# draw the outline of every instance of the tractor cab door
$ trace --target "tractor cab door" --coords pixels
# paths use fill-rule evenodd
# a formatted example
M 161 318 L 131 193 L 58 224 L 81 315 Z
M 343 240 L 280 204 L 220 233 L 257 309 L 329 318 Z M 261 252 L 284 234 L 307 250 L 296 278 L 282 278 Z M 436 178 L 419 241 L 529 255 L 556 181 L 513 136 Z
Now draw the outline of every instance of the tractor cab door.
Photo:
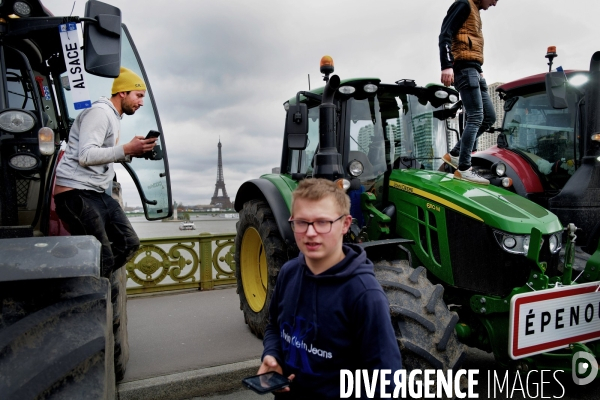
M 144 79 L 147 89 L 144 105 L 131 116 L 124 116 L 121 122 L 121 130 L 118 144 L 128 143 L 135 136 L 146 136 L 151 129 L 161 132 L 155 148 L 155 154 L 153 159 L 139 158 L 133 158 L 131 163 L 122 163 L 123 169 L 115 164 L 115 170 L 118 176 L 127 171 L 135 183 L 141 199 L 145 215 L 148 220 L 157 220 L 172 216 L 172 200 L 168 161 L 164 135 L 152 91 L 142 64 L 132 39 L 125 25 L 122 25 L 121 42 L 121 66 L 128 68 Z M 113 79 L 109 79 L 87 74 L 86 81 L 92 102 L 103 96 L 110 98 Z M 75 110 L 71 100 L 70 87 L 63 85 L 63 91 L 67 101 L 69 117 L 74 119 L 81 110 Z M 61 77 L 61 83 L 69 82 L 65 72 Z

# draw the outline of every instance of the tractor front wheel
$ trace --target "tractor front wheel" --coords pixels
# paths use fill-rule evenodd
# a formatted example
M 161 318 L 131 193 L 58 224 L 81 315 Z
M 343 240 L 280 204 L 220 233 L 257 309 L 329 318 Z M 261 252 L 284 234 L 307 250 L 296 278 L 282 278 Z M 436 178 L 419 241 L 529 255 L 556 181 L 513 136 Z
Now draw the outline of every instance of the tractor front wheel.
M 465 356 L 465 346 L 458 341 L 454 329 L 459 318 L 456 313 L 450 312 L 443 299 L 444 288 L 440 285 L 434 285 L 427 279 L 425 267 L 411 268 L 406 261 L 397 261 L 391 262 L 383 261 L 375 264 L 375 275 L 382 286 L 390 304 L 391 319 L 402 356 L 403 367 L 409 370 L 418 369 L 423 370 L 428 369 L 457 370 Z
M 287 249 L 277 227 L 272 211 L 266 202 L 259 200 L 252 200 L 245 203 L 239 215 L 237 226 L 236 247 L 235 252 L 237 291 L 240 298 L 240 307 L 244 314 L 245 321 L 254 335 L 260 338 L 264 336 L 269 314 L 268 310 L 273 291 L 280 268 L 287 260 Z

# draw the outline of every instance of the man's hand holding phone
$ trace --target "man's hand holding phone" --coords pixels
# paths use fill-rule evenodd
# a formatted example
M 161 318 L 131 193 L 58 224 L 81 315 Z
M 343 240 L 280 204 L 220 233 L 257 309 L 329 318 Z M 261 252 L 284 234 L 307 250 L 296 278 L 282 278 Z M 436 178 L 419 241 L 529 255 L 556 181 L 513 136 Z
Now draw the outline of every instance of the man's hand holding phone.
M 127 143 L 123 146 L 125 155 L 130 155 L 136 157 L 143 157 L 150 153 L 154 148 L 160 132 L 151 130 L 145 138 L 141 136 L 135 136 L 131 141 Z

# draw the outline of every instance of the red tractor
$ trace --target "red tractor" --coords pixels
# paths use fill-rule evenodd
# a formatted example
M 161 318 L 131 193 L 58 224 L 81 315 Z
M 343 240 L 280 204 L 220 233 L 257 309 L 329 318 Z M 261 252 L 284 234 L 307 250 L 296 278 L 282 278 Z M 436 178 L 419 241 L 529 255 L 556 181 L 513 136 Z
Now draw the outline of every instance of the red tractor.
M 583 270 L 587 259 L 597 250 L 600 233 L 600 51 L 592 56 L 589 71 L 561 70 L 552 71 L 552 61 L 556 56 L 555 47 L 550 47 L 546 56 L 549 60 L 550 71 L 503 84 L 496 89 L 500 97 L 504 102 L 505 115 L 500 129 L 496 145 L 472 155 L 473 168 L 495 185 L 501 186 L 537 203 L 558 216 L 564 227 L 573 222 L 578 229 L 577 234 L 576 270 Z M 599 279 L 598 272 L 590 268 L 578 279 L 587 281 Z

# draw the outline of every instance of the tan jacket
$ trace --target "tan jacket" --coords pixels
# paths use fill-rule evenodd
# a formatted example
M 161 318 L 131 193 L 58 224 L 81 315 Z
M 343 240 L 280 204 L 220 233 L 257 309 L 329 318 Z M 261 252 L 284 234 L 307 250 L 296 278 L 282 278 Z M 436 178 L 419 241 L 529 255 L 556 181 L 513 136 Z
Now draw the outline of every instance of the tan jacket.
M 451 51 L 455 61 L 475 61 L 483 65 L 484 59 L 483 53 L 484 41 L 482 30 L 482 23 L 479 8 L 479 0 L 468 0 L 471 7 L 471 11 L 467 20 L 452 40 Z

